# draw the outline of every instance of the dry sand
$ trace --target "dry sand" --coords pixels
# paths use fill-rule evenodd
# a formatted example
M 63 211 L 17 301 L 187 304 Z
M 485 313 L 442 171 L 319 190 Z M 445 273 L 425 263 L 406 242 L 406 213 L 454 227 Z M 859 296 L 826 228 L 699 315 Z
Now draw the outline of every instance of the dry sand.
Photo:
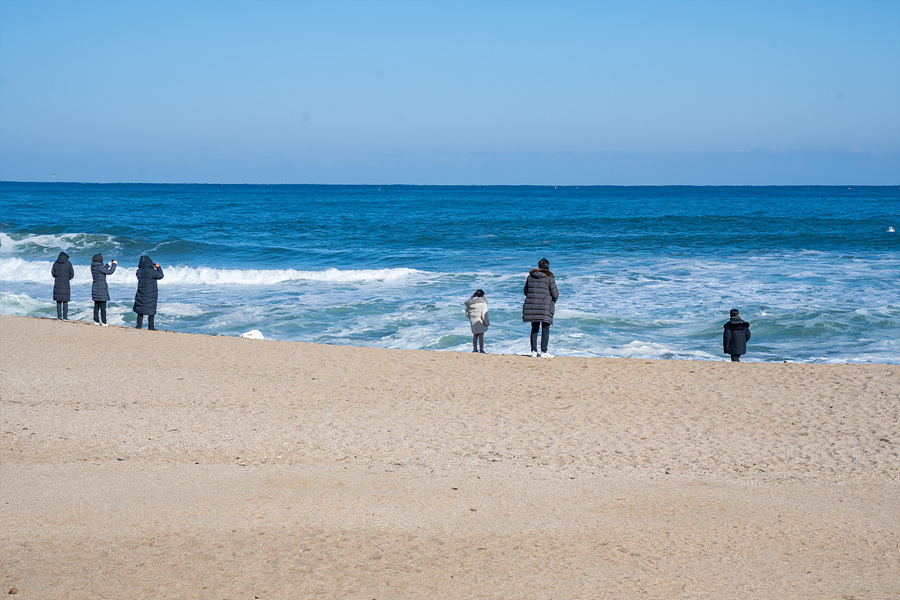
M 816 365 L 525 357 L 374 349 L 228 338 L 0 316 L 0 592 L 16 586 L 19 598 L 344 598 L 729 598 L 887 599 L 900 597 L 900 365 Z

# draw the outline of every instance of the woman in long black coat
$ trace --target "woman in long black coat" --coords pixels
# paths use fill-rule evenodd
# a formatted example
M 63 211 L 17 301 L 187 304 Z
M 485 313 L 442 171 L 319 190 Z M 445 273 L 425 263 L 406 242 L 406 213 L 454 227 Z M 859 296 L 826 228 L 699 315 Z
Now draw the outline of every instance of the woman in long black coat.
M 114 273 L 118 262 L 114 260 L 104 266 L 102 254 L 98 253 L 92 257 L 91 271 L 92 277 L 92 298 L 94 302 L 94 307 L 93 316 L 95 324 L 107 326 L 106 311 L 107 302 L 110 300 L 106 276 Z
M 155 330 L 154 318 L 157 311 L 158 290 L 157 281 L 163 278 L 163 272 L 158 263 L 154 263 L 148 256 L 144 255 L 140 259 L 136 273 L 138 284 L 133 310 L 137 315 L 136 329 L 141 329 L 144 315 L 148 315 L 148 329 Z
M 543 356 L 552 359 L 552 355 L 548 353 L 549 335 L 549 329 L 552 324 L 555 311 L 555 304 L 559 295 L 554 276 L 549 269 L 549 261 L 543 257 L 539 262 L 538 268 L 530 271 L 523 290 L 526 297 L 523 307 L 523 321 L 531 323 L 532 327 L 530 339 L 531 353 L 532 357 Z M 540 353 L 538 351 L 537 340 L 539 328 L 541 333 Z
M 57 303 L 57 319 L 67 321 L 68 303 L 70 300 L 70 280 L 74 278 L 74 268 L 69 260 L 69 256 L 66 252 L 61 252 L 51 268 L 51 274 L 54 278 L 53 298 Z

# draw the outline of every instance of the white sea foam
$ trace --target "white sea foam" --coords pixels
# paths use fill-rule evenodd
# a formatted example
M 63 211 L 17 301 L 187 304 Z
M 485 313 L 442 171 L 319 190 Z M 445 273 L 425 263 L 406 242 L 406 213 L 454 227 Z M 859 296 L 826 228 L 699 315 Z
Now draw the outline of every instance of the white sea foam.
M 25 294 L 20 294 L 4 292 L 0 292 L 0 314 L 4 314 L 18 316 L 26 316 L 33 315 L 42 309 L 55 308 L 55 303 L 47 302 L 34 298 Z
M 682 350 L 673 348 L 663 344 L 636 340 L 619 347 L 608 348 L 603 354 L 604 356 L 628 358 L 649 359 L 670 359 L 674 358 L 692 360 L 714 360 L 719 358 L 709 353 L 699 350 Z
M 158 305 L 158 312 L 172 318 L 197 317 L 204 315 L 206 312 L 201 305 L 178 302 L 160 302 Z
M 341 270 L 332 268 L 321 271 L 301 271 L 292 269 L 274 270 L 235 269 L 231 270 L 206 267 L 171 267 L 164 270 L 167 283 L 194 285 L 230 285 L 269 286 L 296 281 L 316 281 L 334 283 L 360 283 L 380 281 L 393 282 L 409 279 L 416 276 L 427 275 L 425 272 L 406 268 L 350 270 Z
M 394 282 L 427 278 L 432 274 L 419 270 L 404 268 L 349 270 L 329 269 L 321 271 L 234 269 L 219 269 L 207 267 L 193 267 L 178 266 L 163 268 L 165 285 L 220 285 L 270 286 L 299 281 L 313 281 L 337 283 Z M 18 258 L 1 258 L 0 263 L 0 282 L 27 283 L 38 283 L 45 284 L 51 281 L 50 272 L 53 261 L 29 261 Z M 127 267 L 120 264 L 115 273 L 107 277 L 108 283 L 133 283 L 136 267 Z M 92 281 L 89 265 L 74 264 L 75 276 L 72 285 L 88 284 Z
M 20 283 L 29 282 L 34 283 L 47 282 L 50 275 L 50 269 L 53 263 L 46 261 L 27 261 L 17 258 L 11 258 L 9 259 L 0 259 L 0 281 Z
M 54 261 L 29 261 L 18 258 L 0 258 L 0 282 L 9 283 L 32 283 L 53 285 L 51 270 Z M 89 265 L 73 264 L 75 276 L 71 282 L 71 286 L 90 285 L 92 281 Z M 129 274 L 134 280 L 134 271 L 120 268 L 112 275 L 108 276 L 108 282 L 124 282 L 129 280 Z

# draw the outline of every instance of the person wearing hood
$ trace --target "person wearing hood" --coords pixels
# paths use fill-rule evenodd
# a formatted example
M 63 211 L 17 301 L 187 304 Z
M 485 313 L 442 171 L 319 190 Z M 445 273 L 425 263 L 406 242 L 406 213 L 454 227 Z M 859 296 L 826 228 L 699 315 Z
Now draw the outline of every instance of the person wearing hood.
M 484 334 L 490 325 L 487 304 L 483 290 L 479 289 L 474 292 L 472 297 L 465 302 L 466 309 L 465 311 L 466 315 L 469 319 L 473 336 L 473 352 L 485 353 L 484 348 Z
M 133 309 L 137 316 L 136 328 L 141 330 L 143 323 L 143 316 L 148 315 L 148 330 L 156 330 L 154 321 L 157 310 L 158 290 L 157 280 L 163 279 L 164 274 L 158 263 L 154 263 L 147 255 L 140 257 L 138 268 L 136 272 L 138 283 Z
M 730 354 L 732 362 L 740 362 L 740 356 L 746 353 L 747 342 L 751 337 L 751 333 L 749 327 L 749 323 L 741 319 L 738 309 L 731 309 L 730 314 L 730 320 L 724 324 L 723 341 L 723 349 L 725 354 Z
M 117 261 L 113 260 L 107 265 L 103 265 L 103 258 L 101 253 L 97 253 L 92 258 L 91 270 L 92 280 L 92 298 L 94 302 L 93 318 L 96 325 L 107 326 L 106 308 L 107 303 L 110 299 L 106 279 L 107 275 L 114 273 L 117 265 Z
M 51 274 L 54 279 L 53 297 L 57 304 L 57 320 L 68 321 L 68 303 L 70 300 L 70 280 L 74 278 L 74 269 L 69 259 L 69 255 L 64 252 L 60 252 L 58 257 L 51 267 Z
M 554 356 L 548 353 L 549 335 L 549 329 L 552 324 L 555 310 L 555 304 L 558 298 L 558 291 L 553 273 L 549 269 L 549 261 L 543 257 L 539 262 L 537 269 L 532 269 L 528 276 L 524 287 L 525 301 L 523 305 L 523 322 L 530 322 L 532 327 L 530 336 L 531 356 L 551 358 Z M 537 339 L 539 329 L 541 333 L 540 353 L 538 352 Z

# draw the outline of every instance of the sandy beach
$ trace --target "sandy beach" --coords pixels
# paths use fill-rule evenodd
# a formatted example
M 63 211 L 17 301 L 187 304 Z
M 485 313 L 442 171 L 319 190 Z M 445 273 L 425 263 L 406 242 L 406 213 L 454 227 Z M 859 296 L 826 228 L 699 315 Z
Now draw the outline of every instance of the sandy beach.
M 577 358 L 534 359 L 521 356 L 377 349 L 195 335 L 0 315 L 0 592 L 17 588 L 17 598 L 343 598 L 727 598 L 900 599 L 900 365 L 746 363 Z

